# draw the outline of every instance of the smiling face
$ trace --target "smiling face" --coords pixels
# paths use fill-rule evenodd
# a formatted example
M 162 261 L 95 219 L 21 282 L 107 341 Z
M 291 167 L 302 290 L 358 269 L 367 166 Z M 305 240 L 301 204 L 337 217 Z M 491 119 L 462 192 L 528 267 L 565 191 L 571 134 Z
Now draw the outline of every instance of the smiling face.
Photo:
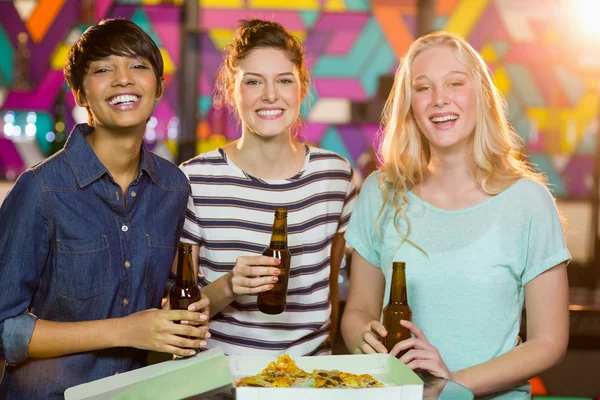
M 110 130 L 117 130 L 145 126 L 146 122 L 151 115 L 155 104 L 162 94 L 162 79 L 161 87 L 157 89 L 157 76 L 147 59 L 113 55 L 102 59 L 91 62 L 83 79 L 82 92 L 76 95 L 81 106 L 86 106 L 94 118 L 94 125 L 103 127 Z
M 235 83 L 233 96 L 236 108 L 245 130 L 266 138 L 274 137 L 284 134 L 290 135 L 290 130 L 298 118 L 302 99 L 300 82 L 297 68 L 284 51 L 272 48 L 258 48 L 253 50 L 239 63 L 235 78 Z
M 474 82 L 468 69 L 456 56 L 455 51 L 447 47 L 432 47 L 417 55 L 412 65 L 411 74 L 413 78 L 412 82 L 411 105 L 415 120 L 420 130 L 428 141 L 431 148 L 436 149 L 446 149 L 466 144 L 474 131 L 477 118 L 477 101 Z

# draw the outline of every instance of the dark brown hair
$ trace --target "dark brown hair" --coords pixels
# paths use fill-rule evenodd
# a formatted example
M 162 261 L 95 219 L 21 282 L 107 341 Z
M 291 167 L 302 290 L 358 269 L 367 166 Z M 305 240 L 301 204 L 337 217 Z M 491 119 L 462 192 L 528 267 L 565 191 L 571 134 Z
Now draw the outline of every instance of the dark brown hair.
M 121 19 L 105 19 L 87 29 L 71 49 L 68 55 L 64 71 L 64 75 L 72 90 L 77 93 L 82 93 L 84 77 L 88 70 L 90 63 L 111 56 L 120 56 L 142 58 L 147 60 L 152 66 L 157 82 L 157 92 L 161 87 L 164 68 L 162 56 L 158 47 L 151 37 L 132 21 Z M 91 122 L 92 116 L 88 107 L 88 114 Z
M 304 50 L 299 40 L 293 36 L 279 23 L 254 18 L 246 20 L 240 20 L 239 25 L 232 39 L 225 49 L 225 59 L 218 73 L 215 86 L 216 90 L 216 95 L 222 99 L 224 103 L 233 106 L 232 93 L 235 80 L 234 76 L 237 71 L 240 62 L 252 51 L 258 48 L 272 48 L 281 50 L 285 52 L 298 71 L 300 82 L 302 99 L 307 95 L 310 76 L 305 61 Z

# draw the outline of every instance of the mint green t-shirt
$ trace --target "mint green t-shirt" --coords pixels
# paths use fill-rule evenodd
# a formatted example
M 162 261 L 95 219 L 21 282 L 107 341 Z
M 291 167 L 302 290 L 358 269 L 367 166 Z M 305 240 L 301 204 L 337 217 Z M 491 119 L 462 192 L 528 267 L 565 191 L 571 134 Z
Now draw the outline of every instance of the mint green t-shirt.
M 388 303 L 392 261 L 405 261 L 406 267 L 408 301 L 413 313 L 413 322 L 420 327 L 430 342 L 437 347 L 450 371 L 456 371 L 485 362 L 513 349 L 517 345 L 525 285 L 543 272 L 570 259 L 554 199 L 545 187 L 529 179 L 521 179 L 499 194 L 471 208 L 453 211 L 444 210 L 426 203 L 411 192 L 407 193 L 408 202 L 407 215 L 410 222 L 410 240 L 422 248 L 428 255 L 406 242 L 399 247 L 401 240 L 393 225 L 394 208 L 390 202 L 374 226 L 383 200 L 378 184 L 379 171 L 368 177 L 363 186 L 345 236 L 348 243 L 364 258 L 375 267 L 381 268 L 386 280 L 384 306 Z M 406 232 L 406 223 L 400 215 L 397 220 L 402 232 Z

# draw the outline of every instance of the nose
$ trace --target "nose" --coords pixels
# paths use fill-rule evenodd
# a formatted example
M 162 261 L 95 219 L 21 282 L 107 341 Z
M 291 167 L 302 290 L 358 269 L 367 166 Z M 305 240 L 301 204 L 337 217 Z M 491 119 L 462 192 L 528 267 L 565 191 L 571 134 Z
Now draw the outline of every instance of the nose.
M 438 88 L 434 90 L 433 97 L 433 102 L 435 106 L 442 107 L 447 104 L 449 104 L 449 101 L 448 94 L 444 88 Z
M 267 82 L 264 86 L 264 88 L 262 96 L 263 100 L 268 102 L 271 103 L 275 102 L 279 97 L 278 95 L 278 91 L 276 86 L 275 83 L 271 82 Z
M 118 86 L 127 86 L 133 83 L 133 81 L 130 69 L 126 67 L 120 67 L 120 66 L 115 68 L 115 72 L 113 81 L 113 85 Z

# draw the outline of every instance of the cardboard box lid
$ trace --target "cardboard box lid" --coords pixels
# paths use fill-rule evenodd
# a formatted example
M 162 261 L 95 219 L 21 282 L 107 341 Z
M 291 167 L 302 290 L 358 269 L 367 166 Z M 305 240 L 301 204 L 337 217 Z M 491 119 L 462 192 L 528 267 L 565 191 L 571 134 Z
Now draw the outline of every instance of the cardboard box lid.
M 229 392 L 233 391 L 233 378 L 230 372 L 227 359 L 220 348 L 215 348 L 199 353 L 192 357 L 171 360 L 98 380 L 70 388 L 65 391 L 65 400 L 77 400 L 124 399 L 131 400 L 157 398 L 164 399 L 179 399 L 192 398 L 196 395 L 203 393 L 203 398 L 207 397 L 210 393 Z

